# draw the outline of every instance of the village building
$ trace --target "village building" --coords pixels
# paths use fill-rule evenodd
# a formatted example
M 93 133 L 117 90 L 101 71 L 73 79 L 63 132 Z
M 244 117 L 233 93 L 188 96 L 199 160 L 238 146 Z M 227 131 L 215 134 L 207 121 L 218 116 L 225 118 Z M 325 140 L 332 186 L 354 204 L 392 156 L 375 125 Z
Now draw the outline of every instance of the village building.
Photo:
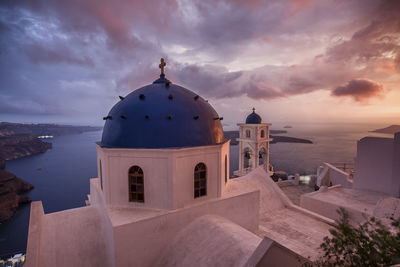
M 328 163 L 324 163 L 318 171 L 317 184 L 321 189 L 318 191 L 302 195 L 300 201 L 300 206 L 307 209 L 332 219 L 338 219 L 339 215 L 336 211 L 340 208 L 344 208 L 349 213 L 351 222 L 355 224 L 361 223 L 370 217 L 375 217 L 381 219 L 400 218 L 400 133 L 395 133 L 393 138 L 379 137 L 364 137 L 357 142 L 357 154 L 355 160 L 355 168 L 354 172 L 346 172 Z
M 101 141 L 96 144 L 98 169 L 98 177 L 90 179 L 90 193 L 85 207 L 44 214 L 42 202 L 32 202 L 28 237 L 26 266 L 35 267 L 59 266 L 265 266 L 300 266 L 302 261 L 318 259 L 319 246 L 333 224 L 332 220 L 294 205 L 271 179 L 268 167 L 269 124 L 262 124 L 261 120 L 247 121 L 242 130 L 251 129 L 250 137 L 245 137 L 243 141 L 251 145 L 254 161 L 252 171 L 239 178 L 229 179 L 229 140 L 225 140 L 219 115 L 205 99 L 193 92 L 169 81 L 164 74 L 165 61 L 161 60 L 161 76 L 151 84 L 135 90 L 119 101 L 104 118 L 106 120 Z M 265 162 L 260 164 L 260 154 Z M 259 154 L 262 147 L 266 153 Z M 255 139 L 250 141 L 253 133 Z M 256 116 L 254 111 L 250 116 Z

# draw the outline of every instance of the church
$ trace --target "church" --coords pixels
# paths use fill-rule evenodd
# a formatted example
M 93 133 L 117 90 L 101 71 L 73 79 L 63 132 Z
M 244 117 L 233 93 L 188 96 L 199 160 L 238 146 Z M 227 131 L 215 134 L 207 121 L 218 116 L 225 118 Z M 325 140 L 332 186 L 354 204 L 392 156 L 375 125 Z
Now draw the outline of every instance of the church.
M 207 100 L 193 92 L 168 80 L 164 72 L 165 62 L 161 59 L 161 75 L 153 83 L 133 91 L 119 100 L 104 118 L 105 122 L 101 141 L 96 143 L 98 176 L 90 180 L 90 193 L 86 202 L 87 206 L 53 213 L 45 214 L 41 201 L 32 202 L 27 247 L 27 266 L 200 266 L 300 266 L 302 261 L 313 260 L 319 256 L 318 248 L 334 221 L 294 205 L 270 178 L 271 168 L 269 161 L 269 123 L 262 123 L 262 118 L 253 110 L 244 123 L 240 123 L 240 149 L 238 178 L 230 179 L 229 166 L 230 140 L 225 139 L 220 117 Z

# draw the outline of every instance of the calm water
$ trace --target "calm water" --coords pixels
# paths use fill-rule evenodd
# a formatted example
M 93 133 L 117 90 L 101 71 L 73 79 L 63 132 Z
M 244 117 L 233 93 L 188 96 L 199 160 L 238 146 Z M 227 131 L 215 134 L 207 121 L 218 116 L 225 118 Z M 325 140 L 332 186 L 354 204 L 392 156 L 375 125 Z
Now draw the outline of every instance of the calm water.
M 19 177 L 33 184 L 36 188 L 27 194 L 33 201 L 41 200 L 46 213 L 84 206 L 89 190 L 89 178 L 97 176 L 95 142 L 101 139 L 101 131 L 57 137 L 49 141 L 53 143 L 53 148 L 46 153 L 7 162 L 6 170 L 14 173 Z M 369 135 L 368 130 L 380 127 L 383 125 L 332 125 L 310 124 L 295 126 L 287 131 L 287 135 L 312 140 L 314 144 L 277 143 L 271 145 L 271 161 L 276 170 L 286 170 L 289 174 L 300 173 L 315 173 L 318 166 L 325 161 L 334 163 L 339 162 L 353 162 L 356 151 L 356 140 Z M 25 250 L 29 219 L 29 204 L 19 209 L 15 217 L 0 226 L 0 255 Z M 231 146 L 230 168 L 232 173 L 238 167 L 238 146 Z M 273 129 L 280 129 L 276 125 Z
M 84 206 L 89 192 L 89 178 L 98 176 L 97 175 L 95 142 L 101 139 L 101 131 L 97 132 L 89 132 L 81 134 L 56 137 L 47 141 L 53 142 L 53 148 L 42 154 L 10 161 L 6 162 L 6 169 L 35 186 L 35 188 L 27 194 L 33 201 L 42 200 L 45 213 L 53 212 L 77 207 Z M 30 208 L 28 204 L 19 209 L 15 217 L 8 221 L 0 225 L 0 255 L 7 254 L 11 252 L 18 251 L 26 249 L 26 245 Z

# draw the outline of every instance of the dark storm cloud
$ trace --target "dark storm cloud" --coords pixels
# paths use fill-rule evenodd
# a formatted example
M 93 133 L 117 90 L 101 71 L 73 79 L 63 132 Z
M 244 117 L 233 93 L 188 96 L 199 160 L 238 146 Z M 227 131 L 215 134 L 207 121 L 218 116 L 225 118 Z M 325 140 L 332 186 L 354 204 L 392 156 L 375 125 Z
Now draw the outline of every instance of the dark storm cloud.
M 373 81 L 365 79 L 357 79 L 349 81 L 346 85 L 336 87 L 332 92 L 332 96 L 343 97 L 352 97 L 356 101 L 360 102 L 364 102 L 371 98 L 376 97 L 380 97 L 384 94 L 384 89 L 382 85 Z
M 391 75 L 392 66 L 400 70 L 399 33 L 400 1 L 324 1 L 302 0 L 267 1 L 258 0 L 246 1 L 219 0 L 215 1 L 157 0 L 136 1 L 120 0 L 113 1 L 91 0 L 52 1 L 48 0 L 10 1 L 0 1 L 0 77 L 2 81 L 0 88 L 0 112 L 70 114 L 74 112 L 92 114 L 94 109 L 105 113 L 118 94 L 125 94 L 156 79 L 159 72 L 157 65 L 160 57 L 166 57 L 168 78 L 191 89 L 208 98 L 228 98 L 244 96 L 253 99 L 269 99 L 304 94 L 319 90 L 330 90 L 359 77 L 368 77 L 381 83 Z M 229 63 L 240 61 L 252 49 L 258 49 L 260 56 L 270 53 L 281 54 L 285 59 L 273 66 L 271 62 L 257 63 L 258 67 L 229 70 Z M 303 53 L 297 49 L 307 40 L 310 44 L 301 49 L 312 49 L 322 38 L 327 38 L 324 48 L 314 55 L 320 55 L 309 62 L 300 59 L 298 64 L 286 64 L 285 60 L 296 62 L 296 57 Z M 185 47 L 185 52 L 175 52 L 170 47 L 174 45 Z

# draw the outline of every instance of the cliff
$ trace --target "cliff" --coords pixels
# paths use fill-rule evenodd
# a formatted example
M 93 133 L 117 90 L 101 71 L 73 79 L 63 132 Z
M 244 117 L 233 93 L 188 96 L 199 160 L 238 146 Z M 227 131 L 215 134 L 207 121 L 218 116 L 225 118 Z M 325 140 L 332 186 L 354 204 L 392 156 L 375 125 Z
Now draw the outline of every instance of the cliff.
M 101 127 L 83 126 L 60 125 L 52 124 L 22 123 L 0 122 L 0 158 L 5 160 L 9 160 L 45 152 L 52 147 L 52 143 L 44 142 L 37 136 L 56 136 L 72 134 L 77 134 L 89 131 L 96 131 L 101 130 Z M 3 162 L 0 160 L 0 167 Z
M 4 159 L 0 157 L 0 170 L 5 169 L 5 160 Z
M 31 202 L 30 198 L 26 196 L 19 195 L 33 189 L 33 186 L 17 177 L 13 174 L 1 169 L 0 170 L 0 222 L 10 219 L 15 213 L 18 207 L 23 204 Z
M 102 127 L 82 126 L 63 125 L 51 124 L 24 123 L 20 123 L 0 122 L 0 137 L 4 133 L 25 134 L 29 134 L 35 136 L 56 136 L 72 134 L 77 134 L 90 131 L 98 131 L 102 129 Z
M 13 134 L 7 135 L 0 136 L 0 158 L 7 160 L 15 159 L 35 154 L 42 153 L 46 151 L 52 147 L 52 143 L 45 142 L 34 136 L 27 134 Z M 1 159 L 0 164 L 1 166 Z
M 400 125 L 392 125 L 387 127 L 379 129 L 377 129 L 370 132 L 372 132 L 388 134 L 395 134 L 396 132 L 400 132 Z

